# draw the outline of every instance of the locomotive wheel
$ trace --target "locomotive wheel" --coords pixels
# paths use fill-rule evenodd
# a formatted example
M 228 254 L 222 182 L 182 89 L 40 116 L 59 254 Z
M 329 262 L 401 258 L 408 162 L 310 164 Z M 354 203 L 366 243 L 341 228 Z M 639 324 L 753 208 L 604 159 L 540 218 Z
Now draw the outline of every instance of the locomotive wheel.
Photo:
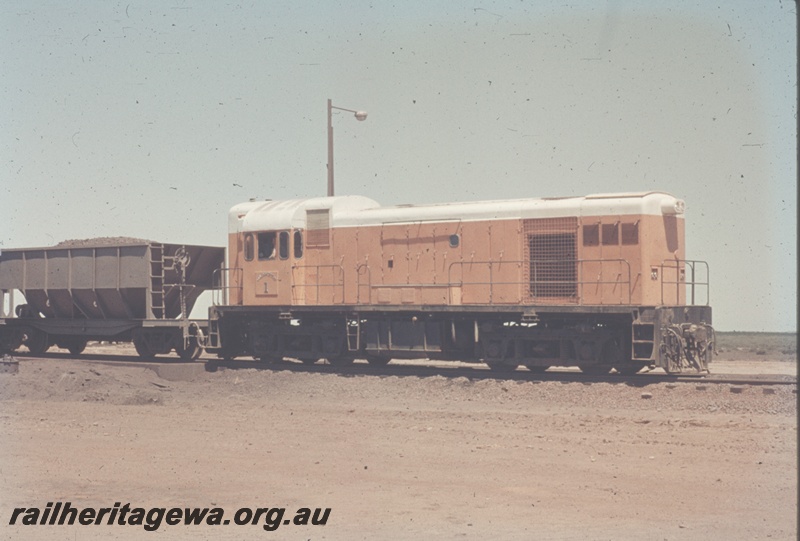
M 518 365 L 513 363 L 499 362 L 491 362 L 493 363 L 488 363 L 490 370 L 498 372 L 512 372 L 517 369 Z
M 643 367 L 643 365 L 636 363 L 626 363 L 628 364 L 615 365 L 615 369 L 617 374 L 625 376 L 634 375 L 638 373 Z
M 527 367 L 529 371 L 533 373 L 540 374 L 544 373 L 549 367 L 550 366 L 532 365 L 526 365 L 528 364 L 524 365 Z
M 31 329 L 24 341 L 24 343 L 32 354 L 39 355 L 45 353 L 49 348 L 49 338 L 47 334 L 36 329 Z
M 349 358 L 335 357 L 327 358 L 328 364 L 334 366 L 346 366 L 351 364 L 355 361 Z
M 599 376 L 608 374 L 610 371 L 610 367 L 606 365 L 584 365 L 579 367 L 582 373 L 589 375 Z

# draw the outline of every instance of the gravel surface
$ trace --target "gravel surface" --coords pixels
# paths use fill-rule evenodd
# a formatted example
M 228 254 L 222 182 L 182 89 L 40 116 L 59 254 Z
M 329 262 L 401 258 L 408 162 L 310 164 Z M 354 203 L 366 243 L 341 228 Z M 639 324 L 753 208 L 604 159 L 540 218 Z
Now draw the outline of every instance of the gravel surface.
M 243 506 L 331 507 L 331 518 L 325 527 L 284 527 L 270 534 L 259 527 L 163 527 L 153 534 L 160 539 L 546 539 L 685 540 L 708 539 L 795 539 L 797 532 L 797 404 L 793 386 L 759 387 L 686 383 L 628 384 L 540 382 L 444 377 L 345 375 L 284 370 L 224 369 L 209 374 L 196 365 L 22 358 L 17 374 L 0 372 L 0 539 L 142 539 L 141 528 L 100 526 L 51 529 L 7 525 L 10 509 L 61 500 L 78 505 L 110 506 L 118 500 L 141 506 L 220 506 L 232 513 Z

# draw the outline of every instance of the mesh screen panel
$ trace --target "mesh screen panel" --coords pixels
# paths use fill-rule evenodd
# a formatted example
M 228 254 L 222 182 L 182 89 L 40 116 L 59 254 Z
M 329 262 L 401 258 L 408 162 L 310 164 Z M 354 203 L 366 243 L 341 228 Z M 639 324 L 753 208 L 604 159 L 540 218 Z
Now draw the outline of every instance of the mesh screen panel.
M 530 281 L 528 291 L 529 300 L 559 302 L 577 302 L 577 217 L 537 219 L 523 221 L 525 243 L 526 261 Z

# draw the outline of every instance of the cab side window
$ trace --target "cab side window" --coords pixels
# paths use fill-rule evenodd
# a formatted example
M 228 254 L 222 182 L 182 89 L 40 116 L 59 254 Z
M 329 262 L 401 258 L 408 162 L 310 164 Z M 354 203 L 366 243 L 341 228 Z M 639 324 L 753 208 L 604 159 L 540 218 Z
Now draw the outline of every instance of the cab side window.
M 281 260 L 286 260 L 289 256 L 289 233 L 285 231 L 279 232 L 279 256 Z
M 244 237 L 244 257 L 245 261 L 252 261 L 254 256 L 254 238 L 252 233 L 247 233 Z
M 303 241 L 302 232 L 298 230 L 294 232 L 294 258 L 298 259 L 302 258 L 303 254 Z
M 265 232 L 258 234 L 258 260 L 271 260 L 276 258 L 276 232 Z

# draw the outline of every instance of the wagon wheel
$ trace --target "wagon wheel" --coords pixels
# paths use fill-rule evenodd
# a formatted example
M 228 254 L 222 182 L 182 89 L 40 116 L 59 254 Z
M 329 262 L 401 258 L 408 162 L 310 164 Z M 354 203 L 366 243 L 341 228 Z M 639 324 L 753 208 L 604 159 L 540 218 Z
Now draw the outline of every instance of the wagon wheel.
M 188 338 L 188 345 L 184 345 L 180 339 L 181 344 L 175 349 L 181 359 L 185 361 L 192 361 L 198 359 L 203 352 L 203 348 L 200 344 L 196 335 Z
M 137 353 L 140 357 L 144 359 L 148 359 L 154 357 L 155 355 L 148 345 L 146 341 L 142 335 L 137 333 L 133 338 L 133 344 Z
M 376 355 L 374 356 L 367 356 L 367 361 L 369 365 L 374 366 L 385 366 L 391 361 L 391 357 L 381 356 Z
M 35 355 L 39 355 L 44 353 L 50 348 L 49 338 L 47 334 L 37 329 L 31 329 L 25 338 L 24 343 L 31 353 Z
M 0 354 L 11 353 L 15 351 L 20 346 L 21 346 L 24 340 L 24 335 L 16 331 L 4 334 L 0 331 Z
M 80 355 L 85 349 L 87 344 L 87 340 L 78 338 L 69 341 L 66 345 L 66 349 L 73 355 Z

